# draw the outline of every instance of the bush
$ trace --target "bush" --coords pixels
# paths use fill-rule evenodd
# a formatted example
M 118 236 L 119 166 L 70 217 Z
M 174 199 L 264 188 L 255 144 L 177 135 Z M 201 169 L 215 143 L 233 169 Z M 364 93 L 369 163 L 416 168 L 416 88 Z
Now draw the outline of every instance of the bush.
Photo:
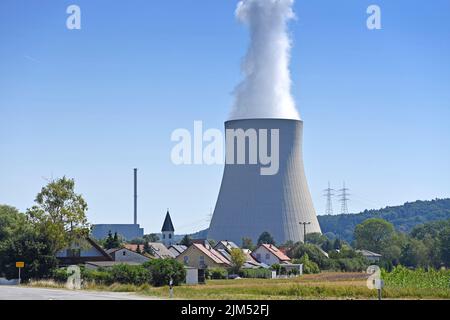
M 271 278 L 272 272 L 270 269 L 258 268 L 260 269 L 242 269 L 239 274 L 241 277 L 246 278 Z
M 228 275 L 228 271 L 222 268 L 213 268 L 208 270 L 208 277 L 211 279 L 226 279 Z
M 186 276 L 186 272 L 184 268 L 183 264 L 173 259 L 156 259 L 146 262 L 143 266 L 150 272 L 151 280 L 151 284 L 155 286 L 161 286 L 168 285 L 171 277 L 173 281 L 173 285 L 178 285 L 185 281 Z
M 94 282 L 98 284 L 103 284 L 108 285 L 113 283 L 114 281 L 111 271 L 104 270 L 99 268 L 100 269 L 94 270 L 85 269 L 82 273 L 82 279 L 85 281 L 90 282 Z
M 140 265 L 132 265 L 120 264 L 112 267 L 110 272 L 112 281 L 116 283 L 141 285 L 147 283 L 151 281 L 150 273 L 147 269 Z M 100 274 L 96 275 L 101 277 L 105 276 L 100 270 Z
M 308 259 L 310 258 L 306 252 L 301 259 L 299 261 L 300 264 L 303 264 L 303 273 L 306 274 L 310 274 L 319 273 L 320 271 L 320 269 L 318 265 L 314 262 Z

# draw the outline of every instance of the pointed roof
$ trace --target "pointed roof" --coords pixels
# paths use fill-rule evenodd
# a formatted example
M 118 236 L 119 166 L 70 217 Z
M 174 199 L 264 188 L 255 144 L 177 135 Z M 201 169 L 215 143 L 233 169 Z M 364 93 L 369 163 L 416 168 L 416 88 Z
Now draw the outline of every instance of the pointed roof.
M 163 232 L 168 232 L 166 231 L 173 232 L 175 231 L 173 226 L 169 212 L 168 210 L 161 230 Z

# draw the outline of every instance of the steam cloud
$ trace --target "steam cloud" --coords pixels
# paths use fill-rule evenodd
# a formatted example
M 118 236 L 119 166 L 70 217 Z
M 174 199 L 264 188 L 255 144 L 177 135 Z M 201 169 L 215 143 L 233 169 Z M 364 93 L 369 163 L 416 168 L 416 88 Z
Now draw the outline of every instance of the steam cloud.
M 238 20 L 249 27 L 251 42 L 241 68 L 245 76 L 244 80 L 236 87 L 234 93 L 235 99 L 231 114 L 229 119 L 270 118 L 296 119 L 300 118 L 290 91 L 291 83 L 289 67 L 291 43 L 287 31 L 287 22 L 295 17 L 292 7 L 295 0 L 243 0 L 238 3 L 236 11 L 236 16 Z

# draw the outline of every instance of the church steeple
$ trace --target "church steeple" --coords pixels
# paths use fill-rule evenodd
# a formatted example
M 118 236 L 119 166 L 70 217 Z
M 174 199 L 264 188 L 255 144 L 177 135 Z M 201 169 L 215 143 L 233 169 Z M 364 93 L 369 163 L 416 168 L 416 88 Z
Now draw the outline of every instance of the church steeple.
M 174 244 L 174 228 L 170 215 L 169 210 L 167 210 L 166 216 L 161 230 L 162 234 L 162 241 L 165 246 L 168 247 Z

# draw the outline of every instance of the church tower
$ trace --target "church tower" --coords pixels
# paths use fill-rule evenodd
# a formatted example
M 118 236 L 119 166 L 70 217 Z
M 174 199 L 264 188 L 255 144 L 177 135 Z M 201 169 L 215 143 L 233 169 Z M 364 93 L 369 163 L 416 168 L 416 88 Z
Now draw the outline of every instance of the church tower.
M 161 230 L 162 234 L 162 242 L 167 248 L 172 245 L 175 244 L 174 239 L 174 229 L 171 218 L 169 212 L 168 210 Z

